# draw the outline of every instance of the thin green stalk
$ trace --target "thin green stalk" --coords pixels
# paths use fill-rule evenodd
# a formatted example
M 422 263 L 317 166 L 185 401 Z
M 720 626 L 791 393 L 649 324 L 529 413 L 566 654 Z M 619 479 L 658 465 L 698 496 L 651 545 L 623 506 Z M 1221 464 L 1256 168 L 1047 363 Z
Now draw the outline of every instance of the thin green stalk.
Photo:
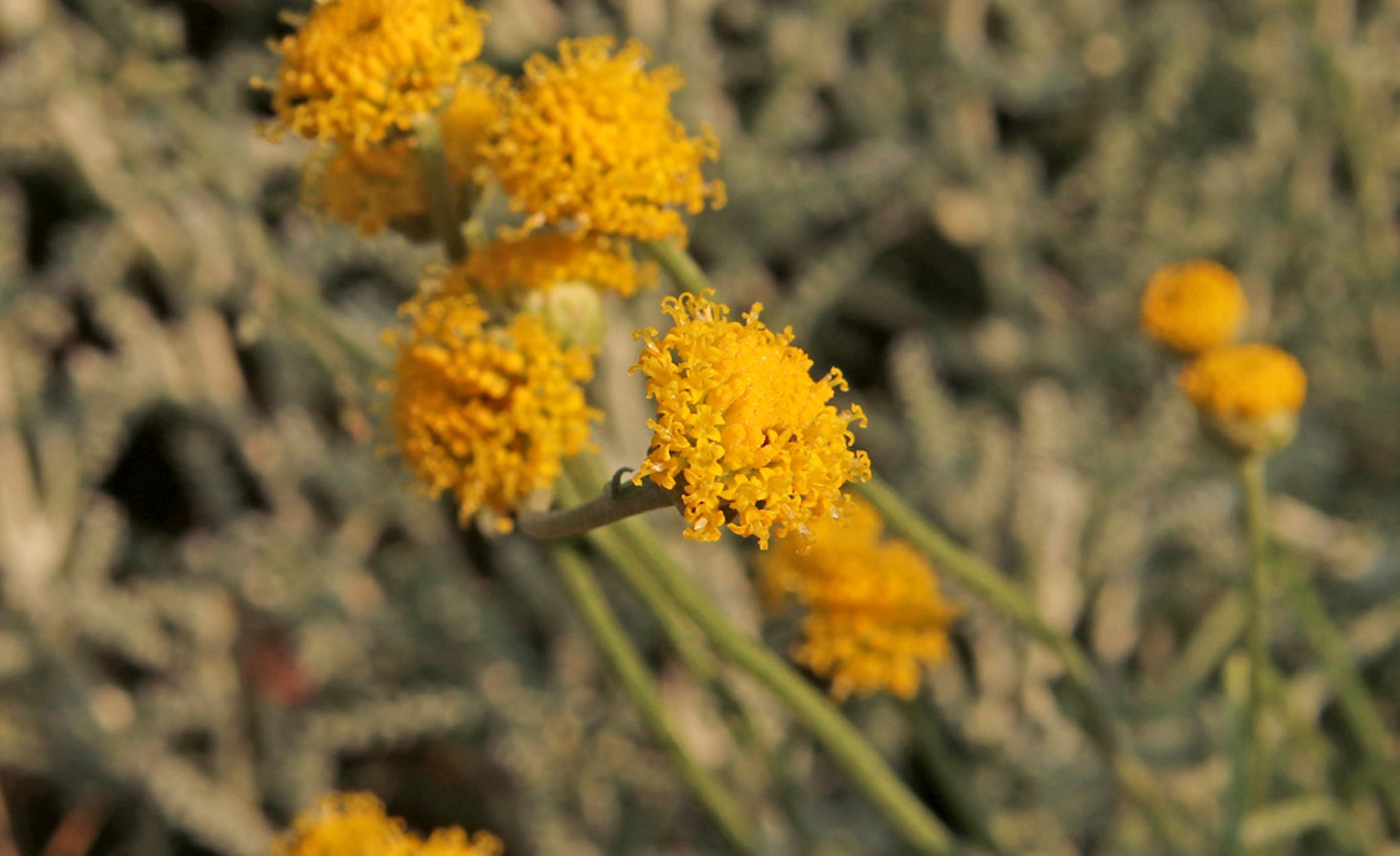
M 1288 600 L 1305 634 L 1321 659 L 1324 671 L 1337 694 L 1337 700 L 1345 722 L 1361 749 L 1363 760 L 1381 795 L 1393 826 L 1400 826 L 1400 766 L 1397 762 L 1395 743 L 1385 727 L 1383 719 L 1348 648 L 1345 637 L 1330 616 L 1308 579 L 1297 573 L 1287 587 Z
M 645 564 L 681 611 L 702 630 L 721 655 L 750 675 L 776 697 L 822 743 L 860 789 L 875 803 L 899 834 L 917 852 L 927 854 L 951 854 L 950 836 L 944 826 L 892 771 L 886 762 L 834 705 L 768 649 L 737 631 L 664 551 L 640 521 L 627 518 L 616 525 L 626 545 L 645 559 Z M 619 541 L 601 534 L 607 530 L 596 530 L 588 536 L 610 559 L 618 560 Z
M 632 515 L 674 506 L 673 495 L 649 479 L 639 486 L 610 484 L 605 487 L 602 495 L 582 504 L 573 504 L 560 510 L 522 513 L 517 516 L 517 522 L 522 532 L 539 539 L 556 539 L 581 534 Z
M 1200 689 L 1218 669 L 1232 651 L 1236 649 L 1248 623 L 1248 611 L 1244 594 L 1233 588 L 1222 593 L 1210 610 L 1198 623 L 1195 631 L 1167 675 L 1143 695 L 1140 706 L 1149 716 L 1177 710 L 1195 698 Z
M 561 579 L 593 639 L 606 658 L 656 739 L 671 758 L 682 778 L 700 800 L 715 821 L 726 840 L 736 853 L 754 856 L 759 852 L 756 835 L 743 808 L 709 771 L 699 765 L 680 743 L 671 727 L 660 696 L 640 655 L 626 635 L 588 567 L 574 548 L 557 543 L 551 549 Z
M 800 787 L 792 778 L 763 738 L 749 711 L 735 696 L 728 685 L 713 654 L 698 635 L 698 630 L 681 615 L 642 560 L 622 542 L 620 532 L 604 527 L 595 533 L 599 539 L 612 539 L 616 542 L 609 555 L 613 557 L 612 565 L 653 616 L 683 665 L 717 701 L 721 713 L 739 745 L 757 756 L 778 790 L 778 804 L 801 840 L 810 838 L 811 823 L 800 801 L 794 798 Z M 568 476 L 557 483 L 558 499 L 566 506 L 578 503 L 580 498 L 574 484 L 595 484 L 602 480 L 595 459 L 586 454 L 567 461 L 565 466 Z
M 1248 809 L 1247 783 L 1245 774 L 1248 752 L 1248 698 L 1251 667 L 1244 655 L 1237 652 L 1226 661 L 1222 670 L 1222 680 L 1227 716 L 1227 744 L 1232 773 L 1225 792 L 1222 849 L 1223 856 L 1244 856 L 1243 826 Z
M 1262 735 L 1267 672 L 1270 667 L 1269 648 L 1272 588 L 1267 555 L 1269 542 L 1265 477 L 1265 455 L 1253 453 L 1240 461 L 1240 474 L 1244 497 L 1245 521 L 1249 559 L 1247 586 L 1249 616 L 1247 642 L 1250 666 L 1248 690 L 1244 780 L 1247 807 L 1251 808 L 1267 801 L 1269 773 L 1267 752 Z
M 423 169 L 428 198 L 429 215 L 435 231 L 450 261 L 457 262 L 466 257 L 467 245 L 462 229 L 462 215 L 446 158 L 442 137 L 436 116 L 426 113 L 414 125 L 418 156 Z
M 1196 836 L 1180 818 L 1149 768 L 1122 746 L 1089 657 L 1073 640 L 1048 625 L 1028 598 L 1020 589 L 980 559 L 966 552 L 926 521 L 876 476 L 855 488 L 879 511 L 891 529 L 907 539 L 942 571 L 957 580 L 963 587 L 1001 613 L 1037 641 L 1047 646 L 1059 659 L 1085 708 L 1084 729 L 1109 766 L 1119 785 L 1142 812 L 1172 851 L 1183 854 L 1199 852 Z
M 708 287 L 708 280 L 703 271 L 686 250 L 678 245 L 673 238 L 660 241 L 649 241 L 642 244 L 643 249 L 657 261 L 665 271 L 679 292 L 698 293 Z

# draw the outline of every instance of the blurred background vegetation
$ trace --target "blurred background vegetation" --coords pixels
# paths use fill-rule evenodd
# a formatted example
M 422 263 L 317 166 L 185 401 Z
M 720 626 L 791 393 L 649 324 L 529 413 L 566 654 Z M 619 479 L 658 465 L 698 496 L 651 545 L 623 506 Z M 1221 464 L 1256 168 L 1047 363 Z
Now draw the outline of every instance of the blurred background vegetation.
M 392 236 L 368 242 L 297 208 L 304 144 L 258 139 L 268 100 L 247 82 L 276 68 L 265 40 L 283 32 L 275 0 L 2 0 L 0 13 L 0 591 L 0 854 L 261 854 L 290 815 L 329 788 L 372 790 L 417 827 L 454 823 L 497 831 L 511 856 L 721 852 L 721 843 L 591 649 L 536 544 L 457 528 L 453 508 L 418 497 L 390 455 L 374 383 L 390 357 L 377 341 L 434 253 Z M 1229 460 L 1202 442 L 1166 359 L 1135 331 L 1140 288 L 1159 264 L 1204 255 L 1239 272 L 1253 305 L 1249 335 L 1294 351 L 1313 379 L 1299 437 L 1272 466 L 1280 554 L 1289 572 L 1313 574 L 1390 726 L 1400 720 L 1400 231 L 1400 3 L 1393 0 L 806 0 L 503 0 L 491 3 L 486 58 L 507 69 L 566 35 L 610 32 L 639 38 L 688 75 L 676 112 L 716 130 L 730 205 L 693 222 L 692 247 L 732 306 L 763 300 L 770 325 L 792 324 L 818 367 L 842 366 L 872 424 L 858 435 L 877 469 L 975 551 L 1024 583 L 1054 625 L 1082 640 L 1110 677 L 1124 723 L 1165 787 L 1207 824 L 1218 817 L 1228 769 L 1219 664 L 1244 620 L 1233 590 L 1245 562 Z M 974 603 L 965 603 L 952 662 L 929 675 L 941 730 L 966 778 L 958 786 L 1021 853 L 1155 853 L 1160 850 L 1057 701 L 1059 666 Z M 809 739 L 747 682 L 729 675 L 737 711 L 720 707 L 676 664 L 637 603 L 609 589 L 649 654 L 684 739 L 741 794 L 776 854 L 894 854 L 900 845 Z M 1277 749 L 1287 853 L 1380 852 L 1389 833 L 1310 646 L 1280 613 Z M 646 298 L 613 313 L 594 395 L 609 415 L 597 438 L 610 465 L 636 465 L 647 441 L 631 328 L 658 319 Z M 734 618 L 785 650 L 795 622 L 759 622 L 745 545 L 681 543 L 673 517 L 657 514 L 657 528 Z M 924 775 L 902 712 L 879 697 L 845 706 L 928 801 L 945 812 L 951 798 Z M 736 742 L 723 720 L 738 714 L 751 728 Z

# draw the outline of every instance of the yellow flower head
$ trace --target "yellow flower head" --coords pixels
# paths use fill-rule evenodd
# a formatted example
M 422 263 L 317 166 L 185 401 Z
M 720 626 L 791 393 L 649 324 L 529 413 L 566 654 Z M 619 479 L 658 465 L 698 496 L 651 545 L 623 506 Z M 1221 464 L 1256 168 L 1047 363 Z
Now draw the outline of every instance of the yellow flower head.
M 271 100 L 279 122 L 268 130 L 275 135 L 287 129 L 303 137 L 335 142 L 359 148 L 381 142 L 394 131 L 407 131 L 416 118 L 435 109 L 443 102 L 443 90 L 456 84 L 463 65 L 476 59 L 482 47 L 484 14 L 456 0 L 326 0 L 314 6 L 297 32 L 282 39 L 278 47 L 283 59 Z
M 470 295 L 443 294 L 412 300 L 400 311 L 412 320 L 412 329 L 403 337 L 389 339 L 399 350 L 392 384 L 394 428 L 403 457 L 433 497 L 448 489 L 455 494 L 463 523 L 483 507 L 508 516 L 530 492 L 548 488 L 559 475 L 563 458 L 577 454 L 587 444 L 589 421 L 601 415 L 586 405 L 581 384 L 592 378 L 591 360 L 583 349 L 565 347 L 537 316 L 525 312 L 515 316 L 508 327 L 487 326 L 488 315 Z M 513 523 L 503 515 L 498 528 L 509 532 Z
M 760 583 L 767 608 L 773 612 L 791 597 L 809 608 L 803 625 L 804 639 L 793 648 L 793 657 L 816 673 L 831 679 L 833 695 L 840 697 L 886 691 L 911 699 L 920 684 L 921 666 L 942 661 L 948 653 L 947 626 L 958 611 L 941 596 L 933 569 L 908 543 L 897 540 L 881 541 L 882 521 L 874 508 L 854 497 L 840 518 L 813 521 L 809 551 L 793 541 L 783 541 L 760 561 Z
M 490 67 L 483 64 L 473 64 L 466 69 L 453 94 L 452 100 L 438 116 L 445 154 L 453 180 L 461 185 L 476 179 L 477 170 L 484 165 L 483 150 L 491 138 L 492 129 L 499 117 L 508 82 Z
M 469 837 L 458 827 L 436 830 L 426 842 L 408 831 L 401 820 L 387 816 L 382 803 L 372 795 L 363 793 L 338 793 L 324 796 L 315 807 L 299 815 L 290 830 L 279 838 L 273 846 L 273 856 L 501 856 L 503 849 L 500 840 L 485 831 Z
M 1140 318 L 1143 331 L 1175 350 L 1187 353 L 1197 353 L 1232 342 L 1237 335 L 1248 308 L 1244 293 L 1236 276 L 1218 263 L 1207 260 L 1197 260 L 1167 266 L 1156 272 L 1150 280 L 1141 305 Z
M 729 308 L 711 301 L 707 292 L 666 299 L 662 307 L 675 323 L 663 338 L 653 329 L 636 331 L 645 344 L 637 366 L 647 377 L 647 395 L 657 401 L 658 416 L 648 423 L 654 433 L 649 454 L 633 483 L 648 477 L 669 491 L 681 483 L 688 539 L 717 541 L 724 525 L 737 534 L 757 537 L 765 550 L 771 533 L 781 537 L 791 532 L 806 536 L 811 522 L 839 515 L 849 499 L 840 492 L 845 482 L 869 479 L 869 460 L 865 453 L 851 450 L 850 422 L 866 420 L 858 405 L 839 413 L 829 402 L 835 390 L 847 387 L 838 369 L 814 382 L 809 373 L 813 363 L 804 351 L 791 345 L 791 329 L 775 335 L 757 319 L 762 306 L 756 303 L 742 324 L 728 320 Z
M 1257 453 L 1276 450 L 1291 441 L 1306 393 L 1307 376 L 1296 359 L 1278 348 L 1262 344 L 1248 344 L 1211 350 L 1194 360 L 1179 377 L 1180 386 L 1201 412 L 1210 427 L 1238 451 Z
M 577 236 L 555 233 L 535 233 L 530 235 L 499 238 L 473 251 L 464 262 L 453 271 L 447 287 L 476 288 L 495 293 L 502 293 L 514 289 L 548 289 L 564 283 L 584 283 L 629 297 L 640 289 L 653 287 L 658 279 L 655 263 L 638 264 L 626 243 L 600 235 Z
M 527 211 L 526 232 L 542 225 L 573 221 L 590 231 L 648 239 L 672 236 L 684 240 L 687 232 L 678 209 L 698 214 L 709 200 L 716 208 L 723 204 L 723 184 L 703 180 L 701 164 L 717 157 L 718 145 L 712 134 L 702 129 L 701 137 L 691 138 L 670 111 L 670 95 L 683 84 L 683 76 L 673 65 L 645 71 L 650 51 L 632 40 L 614 54 L 615 41 L 608 36 L 561 41 L 558 63 L 538 54 L 526 61 L 523 85 L 511 96 L 488 155 L 496 175 L 516 210 Z
M 1199 409 L 1218 416 L 1235 416 L 1254 419 L 1267 417 L 1277 413 L 1295 413 L 1302 408 L 1306 392 L 1306 374 L 1296 359 L 1278 348 L 1263 344 L 1247 344 L 1208 351 L 1190 364 L 1180 377 L 1181 387 Z
M 379 234 L 395 220 L 426 214 L 427 194 L 423 172 L 410 140 L 401 138 L 377 146 L 361 149 L 338 147 L 310 161 L 303 182 L 303 204 L 334 219 L 355 227 L 362 234 L 368 236 Z

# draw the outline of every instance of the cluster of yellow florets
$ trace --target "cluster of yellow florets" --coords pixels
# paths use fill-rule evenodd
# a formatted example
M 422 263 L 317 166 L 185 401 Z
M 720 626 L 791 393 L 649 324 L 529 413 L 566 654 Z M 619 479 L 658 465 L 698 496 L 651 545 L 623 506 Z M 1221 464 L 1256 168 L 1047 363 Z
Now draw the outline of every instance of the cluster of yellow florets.
M 683 76 L 673 65 L 645 71 L 651 53 L 639 43 L 629 42 L 614 54 L 615 41 L 608 36 L 561 41 L 558 62 L 537 54 L 526 62 L 523 83 L 511 96 L 488 152 L 496 177 L 517 210 L 527 213 L 526 231 L 545 224 L 570 224 L 586 230 L 641 239 L 686 238 L 680 210 L 697 213 L 709 202 L 718 207 L 724 203 L 722 183 L 703 179 L 701 165 L 717 156 L 718 144 L 708 131 L 691 138 L 670 111 L 670 95 L 683 84 Z
M 421 165 L 409 139 L 398 139 L 388 143 L 370 148 L 337 147 L 312 160 L 303 183 L 303 202 L 309 207 L 356 228 L 362 235 L 379 234 L 392 223 L 426 215 L 426 185 Z
M 431 113 L 443 103 L 444 93 L 457 83 L 463 67 L 481 54 L 484 14 L 457 0 L 329 0 L 316 4 L 295 33 L 282 39 L 278 46 L 282 61 L 272 98 L 278 121 L 270 130 L 275 134 L 287 129 L 300 136 L 362 148 L 382 142 L 394 132 L 407 132 L 418 117 Z
M 1187 396 L 1201 409 L 1220 416 L 1250 418 L 1259 418 L 1282 412 L 1297 412 L 1303 404 L 1306 392 L 1306 374 L 1293 356 L 1273 346 L 1265 344 L 1247 344 L 1210 351 L 1191 363 L 1181 375 L 1180 384 Z
M 655 263 L 639 264 L 626 242 L 600 235 L 574 235 L 541 232 L 522 236 L 501 237 L 474 250 L 465 261 L 454 270 L 446 287 L 500 293 L 516 289 L 549 289 L 565 283 L 580 283 L 615 292 L 624 297 L 630 297 L 640 289 L 653 287 L 658 279 Z
M 425 840 L 407 830 L 402 820 L 387 816 L 383 804 L 372 795 L 363 793 L 344 793 L 327 795 L 312 809 L 298 815 L 290 830 L 277 840 L 273 848 L 273 856 L 502 856 L 503 846 L 499 839 L 489 833 L 479 832 L 469 836 L 459 826 L 436 830 Z
M 1199 353 L 1234 341 L 1249 309 L 1237 276 L 1217 263 L 1205 259 L 1166 266 L 1156 272 L 1150 280 L 1141 304 L 1141 325 L 1148 334 L 1172 348 L 1183 353 Z
M 943 661 L 950 647 L 946 628 L 958 611 L 942 597 L 934 571 L 925 559 L 905 541 L 881 539 L 883 522 L 874 508 L 854 496 L 839 519 L 813 521 L 808 546 L 790 538 L 781 542 L 761 560 L 759 581 L 767 608 L 774 612 L 792 599 L 808 607 L 803 626 L 804 639 L 793 648 L 793 656 L 817 674 L 830 678 L 835 697 L 885 691 L 910 699 L 919 688 L 922 666 Z
M 521 312 L 506 326 L 488 325 L 488 315 L 471 295 L 445 294 L 412 300 L 403 310 L 413 323 L 405 338 L 393 340 L 399 350 L 392 384 L 394 429 L 406 463 L 421 479 L 431 496 L 449 490 L 455 495 L 463 522 L 485 507 L 501 514 L 499 529 L 509 531 L 512 527 L 509 516 L 529 493 L 551 487 L 560 472 L 563 458 L 579 453 L 587 442 L 590 421 L 601 414 L 586 405 L 581 385 L 592 377 L 591 361 L 583 349 L 562 347 L 557 336 L 536 316 Z
M 1197 355 L 1179 377 L 1179 384 L 1216 434 L 1241 453 L 1260 453 L 1277 449 L 1291 440 L 1306 392 L 1306 374 L 1296 359 L 1276 347 L 1263 344 L 1233 344 L 1247 312 L 1246 300 L 1235 275 L 1215 262 L 1201 260 L 1167 266 L 1152 276 L 1141 305 L 1142 326 L 1149 334 L 1180 352 Z
M 835 391 L 846 387 L 838 369 L 816 381 L 810 376 L 811 359 L 792 344 L 791 330 L 776 335 L 759 321 L 757 303 L 741 323 L 728 320 L 728 307 L 710 301 L 708 292 L 667 299 L 662 306 L 675 325 L 661 338 L 653 328 L 636 332 L 646 345 L 636 367 L 647 375 L 647 395 L 657 401 L 657 417 L 648 423 L 654 432 L 650 452 L 633 482 L 649 478 L 668 490 L 681 486 L 688 539 L 717 541 L 724 526 L 737 534 L 756 537 L 766 550 L 770 535 L 808 534 L 811 522 L 839 515 L 849 499 L 840 492 L 844 483 L 869 479 L 870 463 L 864 452 L 852 451 L 851 421 L 865 422 L 859 405 L 839 413 L 829 402 Z

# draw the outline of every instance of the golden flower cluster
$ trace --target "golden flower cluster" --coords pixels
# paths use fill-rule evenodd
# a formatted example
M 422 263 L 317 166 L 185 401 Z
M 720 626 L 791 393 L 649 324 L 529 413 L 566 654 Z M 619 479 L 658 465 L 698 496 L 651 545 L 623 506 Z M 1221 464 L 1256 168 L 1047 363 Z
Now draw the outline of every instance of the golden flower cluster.
M 587 443 L 590 421 L 601 415 L 586 405 L 581 384 L 592 378 L 592 363 L 584 349 L 562 347 L 558 338 L 535 314 L 520 313 L 506 326 L 488 325 L 488 315 L 473 297 L 462 293 L 418 297 L 403 308 L 413 327 L 403 339 L 390 339 L 399 349 L 391 387 L 393 422 L 399 446 L 407 465 L 421 478 L 429 495 L 452 491 L 464 522 L 485 507 L 498 513 L 501 532 L 513 528 L 509 516 L 529 493 L 549 488 L 560 473 L 563 458 L 579 453 Z
M 957 611 L 941 594 L 933 569 L 911 545 L 901 540 L 882 540 L 883 520 L 865 501 L 853 497 L 839 519 L 824 518 L 811 524 L 810 547 L 790 538 L 781 542 L 761 559 L 759 581 L 768 611 L 775 611 L 792 599 L 807 607 L 802 641 L 793 647 L 793 657 L 816 673 L 830 679 L 835 697 L 888 691 L 904 699 L 913 697 L 920 684 L 922 666 L 942 662 L 950 648 L 946 629 Z
M 1247 344 L 1212 350 L 1191 363 L 1179 378 L 1182 389 L 1199 408 L 1221 416 L 1259 418 L 1282 412 L 1297 412 L 1304 402 L 1306 391 L 1306 374 L 1293 356 L 1273 346 L 1265 344 Z
M 464 65 L 476 59 L 482 49 L 484 14 L 457 0 L 327 0 L 314 6 L 295 33 L 284 37 L 277 47 L 283 59 L 271 101 L 279 122 L 268 129 L 273 136 L 287 130 L 304 137 L 343 144 L 358 149 L 380 143 L 395 132 L 407 132 L 418 117 L 431 113 L 443 103 L 443 92 L 457 83 Z
M 1235 451 L 1244 454 L 1268 453 L 1290 443 L 1306 393 L 1306 374 L 1295 358 L 1274 346 L 1262 344 L 1233 344 L 1249 307 L 1235 275 L 1215 262 L 1199 260 L 1166 266 L 1151 278 L 1140 307 L 1143 330 L 1176 350 L 1195 357 L 1178 378 L 1181 389 L 1196 406 L 1208 428 Z
M 426 185 L 421 165 L 409 139 L 398 139 L 376 147 L 361 149 L 347 147 L 328 150 L 325 155 L 310 162 L 303 184 L 303 203 L 338 221 L 354 226 L 362 235 L 371 236 L 382 232 L 391 223 L 426 214 Z
M 402 820 L 387 816 L 383 804 L 374 796 L 364 793 L 338 793 L 325 796 L 315 807 L 299 815 L 288 832 L 278 838 L 273 847 L 273 856 L 501 856 L 503 848 L 499 839 L 487 832 L 478 832 L 469 836 L 459 827 L 437 829 L 426 840 L 408 831 Z
M 479 289 L 494 293 L 503 293 L 515 289 L 549 289 L 565 283 L 582 283 L 630 297 L 640 289 L 653 287 L 658 279 L 655 263 L 639 264 L 626 243 L 604 236 L 537 232 L 529 235 L 501 237 L 474 250 L 462 264 L 453 269 L 445 288 L 461 290 Z
M 1237 276 L 1217 263 L 1205 259 L 1166 266 L 1156 272 L 1150 280 L 1141 302 L 1140 317 L 1142 327 L 1151 336 L 1181 353 L 1199 353 L 1234 341 L 1249 309 Z
M 849 499 L 840 492 L 844 484 L 870 478 L 870 462 L 865 453 L 850 449 L 854 438 L 848 427 L 852 421 L 865 422 L 859 405 L 839 413 L 828 401 L 846 385 L 838 369 L 815 381 L 809 374 L 813 362 L 802 350 L 791 345 L 791 329 L 775 335 L 758 320 L 761 305 L 755 304 L 742 324 L 728 319 L 729 308 L 711 301 L 708 291 L 665 300 L 663 310 L 673 318 L 673 327 L 661 338 L 654 328 L 636 331 L 645 346 L 636 367 L 647 375 L 647 395 L 658 403 L 650 450 L 633 483 L 649 478 L 667 490 L 681 486 L 688 539 L 716 541 L 725 527 L 742 536 L 755 536 L 766 550 L 770 535 L 808 534 L 811 522 L 839 515 Z
M 558 62 L 537 54 L 526 61 L 523 82 L 511 96 L 487 153 L 496 177 L 518 211 L 527 213 L 526 232 L 543 225 L 574 224 L 583 230 L 647 240 L 687 236 L 680 210 L 698 214 L 708 202 L 719 208 L 725 199 L 722 183 L 703 179 L 701 165 L 717 156 L 718 143 L 707 130 L 692 138 L 670 112 L 670 95 L 684 83 L 680 71 L 671 65 L 645 71 L 650 52 L 633 40 L 614 53 L 615 41 L 608 36 L 561 41 Z

